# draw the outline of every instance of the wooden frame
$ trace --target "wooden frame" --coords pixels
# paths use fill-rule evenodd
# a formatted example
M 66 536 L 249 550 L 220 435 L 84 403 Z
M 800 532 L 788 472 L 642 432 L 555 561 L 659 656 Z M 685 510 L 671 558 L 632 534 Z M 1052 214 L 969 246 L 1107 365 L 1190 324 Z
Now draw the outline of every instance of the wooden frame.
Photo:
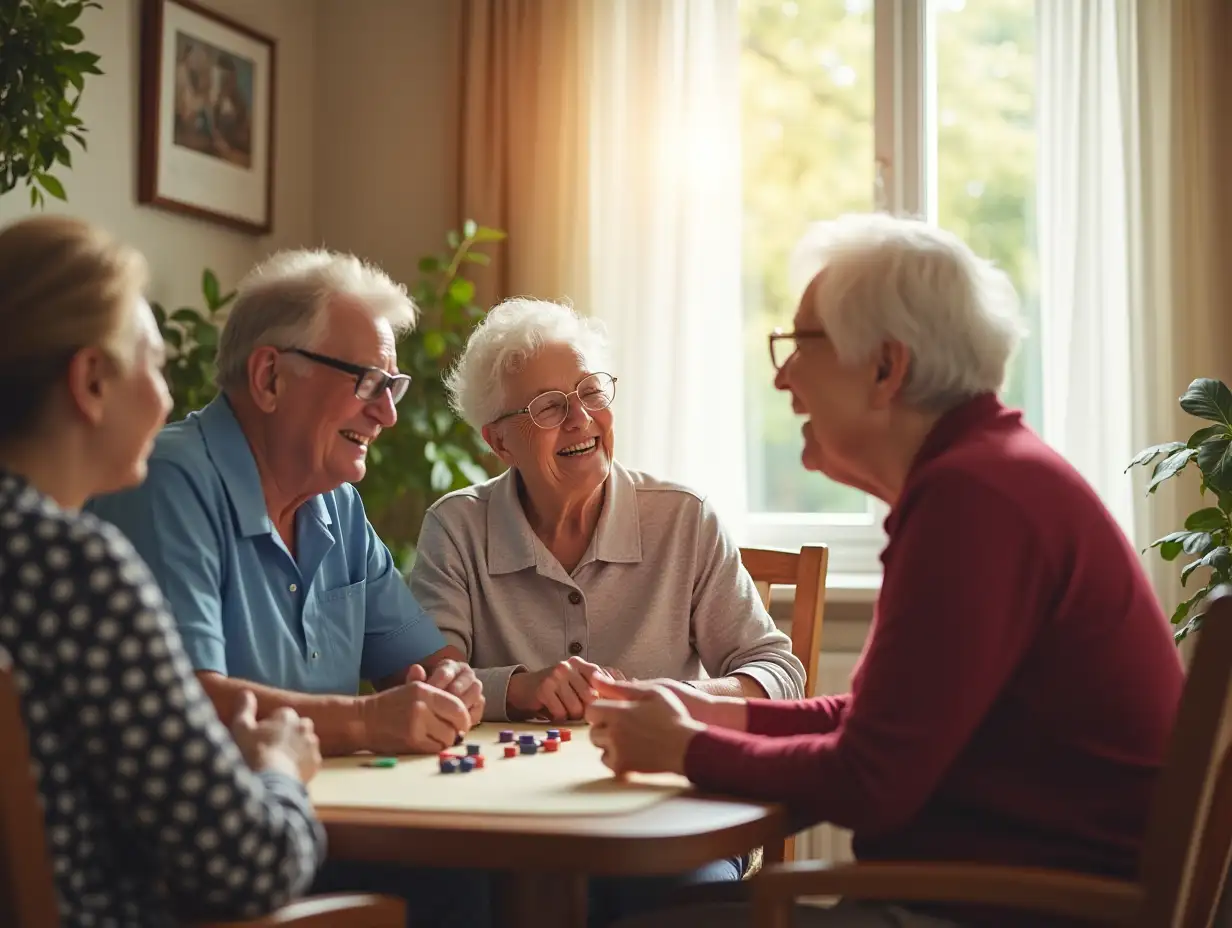
M 210 221 L 253 234 L 268 234 L 273 228 L 276 43 L 272 38 L 188 0 L 143 0 L 141 49 L 140 134 L 138 202 Z

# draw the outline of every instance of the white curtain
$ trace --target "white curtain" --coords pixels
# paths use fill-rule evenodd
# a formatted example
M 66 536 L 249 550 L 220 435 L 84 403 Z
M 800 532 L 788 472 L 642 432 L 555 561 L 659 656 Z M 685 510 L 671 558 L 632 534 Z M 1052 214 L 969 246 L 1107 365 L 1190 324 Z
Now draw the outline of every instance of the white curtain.
M 1038 7 L 1038 234 L 1040 257 L 1041 344 L 1048 371 L 1043 390 L 1044 437 L 1066 457 L 1094 487 L 1130 537 L 1137 535 L 1134 481 L 1123 471 L 1142 440 L 1134 420 L 1131 344 L 1136 313 L 1141 316 L 1140 287 L 1142 240 L 1148 204 L 1142 198 L 1140 122 L 1138 118 L 1139 72 L 1136 63 L 1138 0 L 1040 0 Z
M 741 199 L 739 97 L 739 30 L 737 0 L 589 0 L 583 47 L 588 49 L 590 191 L 588 209 L 589 286 L 576 300 L 579 308 L 605 321 L 615 349 L 617 458 L 625 464 L 694 487 L 710 496 L 728 526 L 740 536 L 746 496 L 742 386 Z

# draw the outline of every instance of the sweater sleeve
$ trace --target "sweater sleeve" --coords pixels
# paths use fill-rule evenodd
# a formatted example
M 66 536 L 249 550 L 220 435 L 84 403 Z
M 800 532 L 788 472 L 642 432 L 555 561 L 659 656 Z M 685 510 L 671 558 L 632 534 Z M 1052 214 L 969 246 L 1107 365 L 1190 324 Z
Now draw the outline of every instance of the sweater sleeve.
M 803 700 L 781 701 L 754 699 L 748 701 L 747 732 L 755 734 L 781 736 L 800 734 L 822 734 L 830 732 L 839 727 L 845 717 L 851 702 L 850 694 L 825 695 Z
M 964 475 L 945 476 L 922 485 L 903 501 L 897 528 L 883 557 L 886 567 L 875 628 L 868 642 L 845 715 L 834 731 L 798 734 L 804 718 L 784 715 L 791 707 L 750 711 L 750 723 L 767 735 L 710 728 L 694 737 L 686 757 L 686 775 L 704 789 L 787 803 L 794 815 L 809 822 L 828 821 L 869 835 L 891 830 L 906 822 L 920 809 L 991 707 L 1032 641 L 1049 587 L 1047 558 L 1025 513 L 1004 496 Z M 817 718 L 824 724 L 832 716 L 817 706 Z

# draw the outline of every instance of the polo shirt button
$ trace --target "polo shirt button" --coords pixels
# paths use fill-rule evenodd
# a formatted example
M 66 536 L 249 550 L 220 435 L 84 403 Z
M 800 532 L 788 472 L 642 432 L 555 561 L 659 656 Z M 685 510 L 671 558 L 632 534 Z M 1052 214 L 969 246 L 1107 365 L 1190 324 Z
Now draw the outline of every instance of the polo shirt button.
M 582 643 L 578 641 L 575 641 L 569 644 L 569 652 L 573 655 L 579 655 L 583 652 L 583 647 Z
M 319 652 L 314 650 L 311 655 L 311 659 L 315 660 L 319 658 Z
M 289 585 L 289 591 L 293 593 L 297 591 L 297 584 L 293 583 Z
M 568 597 L 570 603 L 575 605 L 579 604 L 582 600 L 581 594 L 577 591 L 571 591 Z

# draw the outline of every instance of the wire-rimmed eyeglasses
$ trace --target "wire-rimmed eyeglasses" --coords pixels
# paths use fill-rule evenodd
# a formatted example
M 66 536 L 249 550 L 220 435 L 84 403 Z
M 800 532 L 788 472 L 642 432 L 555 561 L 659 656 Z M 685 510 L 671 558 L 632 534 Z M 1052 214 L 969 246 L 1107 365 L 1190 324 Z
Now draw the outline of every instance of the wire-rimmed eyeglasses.
M 597 372 L 588 375 L 578 382 L 574 391 L 567 394 L 561 391 L 546 391 L 533 398 L 526 407 L 505 413 L 492 420 L 492 424 L 517 415 L 529 415 L 533 423 L 541 429 L 554 428 L 562 424 L 568 416 L 570 397 L 577 396 L 582 406 L 590 412 L 596 412 L 608 407 L 614 399 L 616 378 L 604 372 Z

